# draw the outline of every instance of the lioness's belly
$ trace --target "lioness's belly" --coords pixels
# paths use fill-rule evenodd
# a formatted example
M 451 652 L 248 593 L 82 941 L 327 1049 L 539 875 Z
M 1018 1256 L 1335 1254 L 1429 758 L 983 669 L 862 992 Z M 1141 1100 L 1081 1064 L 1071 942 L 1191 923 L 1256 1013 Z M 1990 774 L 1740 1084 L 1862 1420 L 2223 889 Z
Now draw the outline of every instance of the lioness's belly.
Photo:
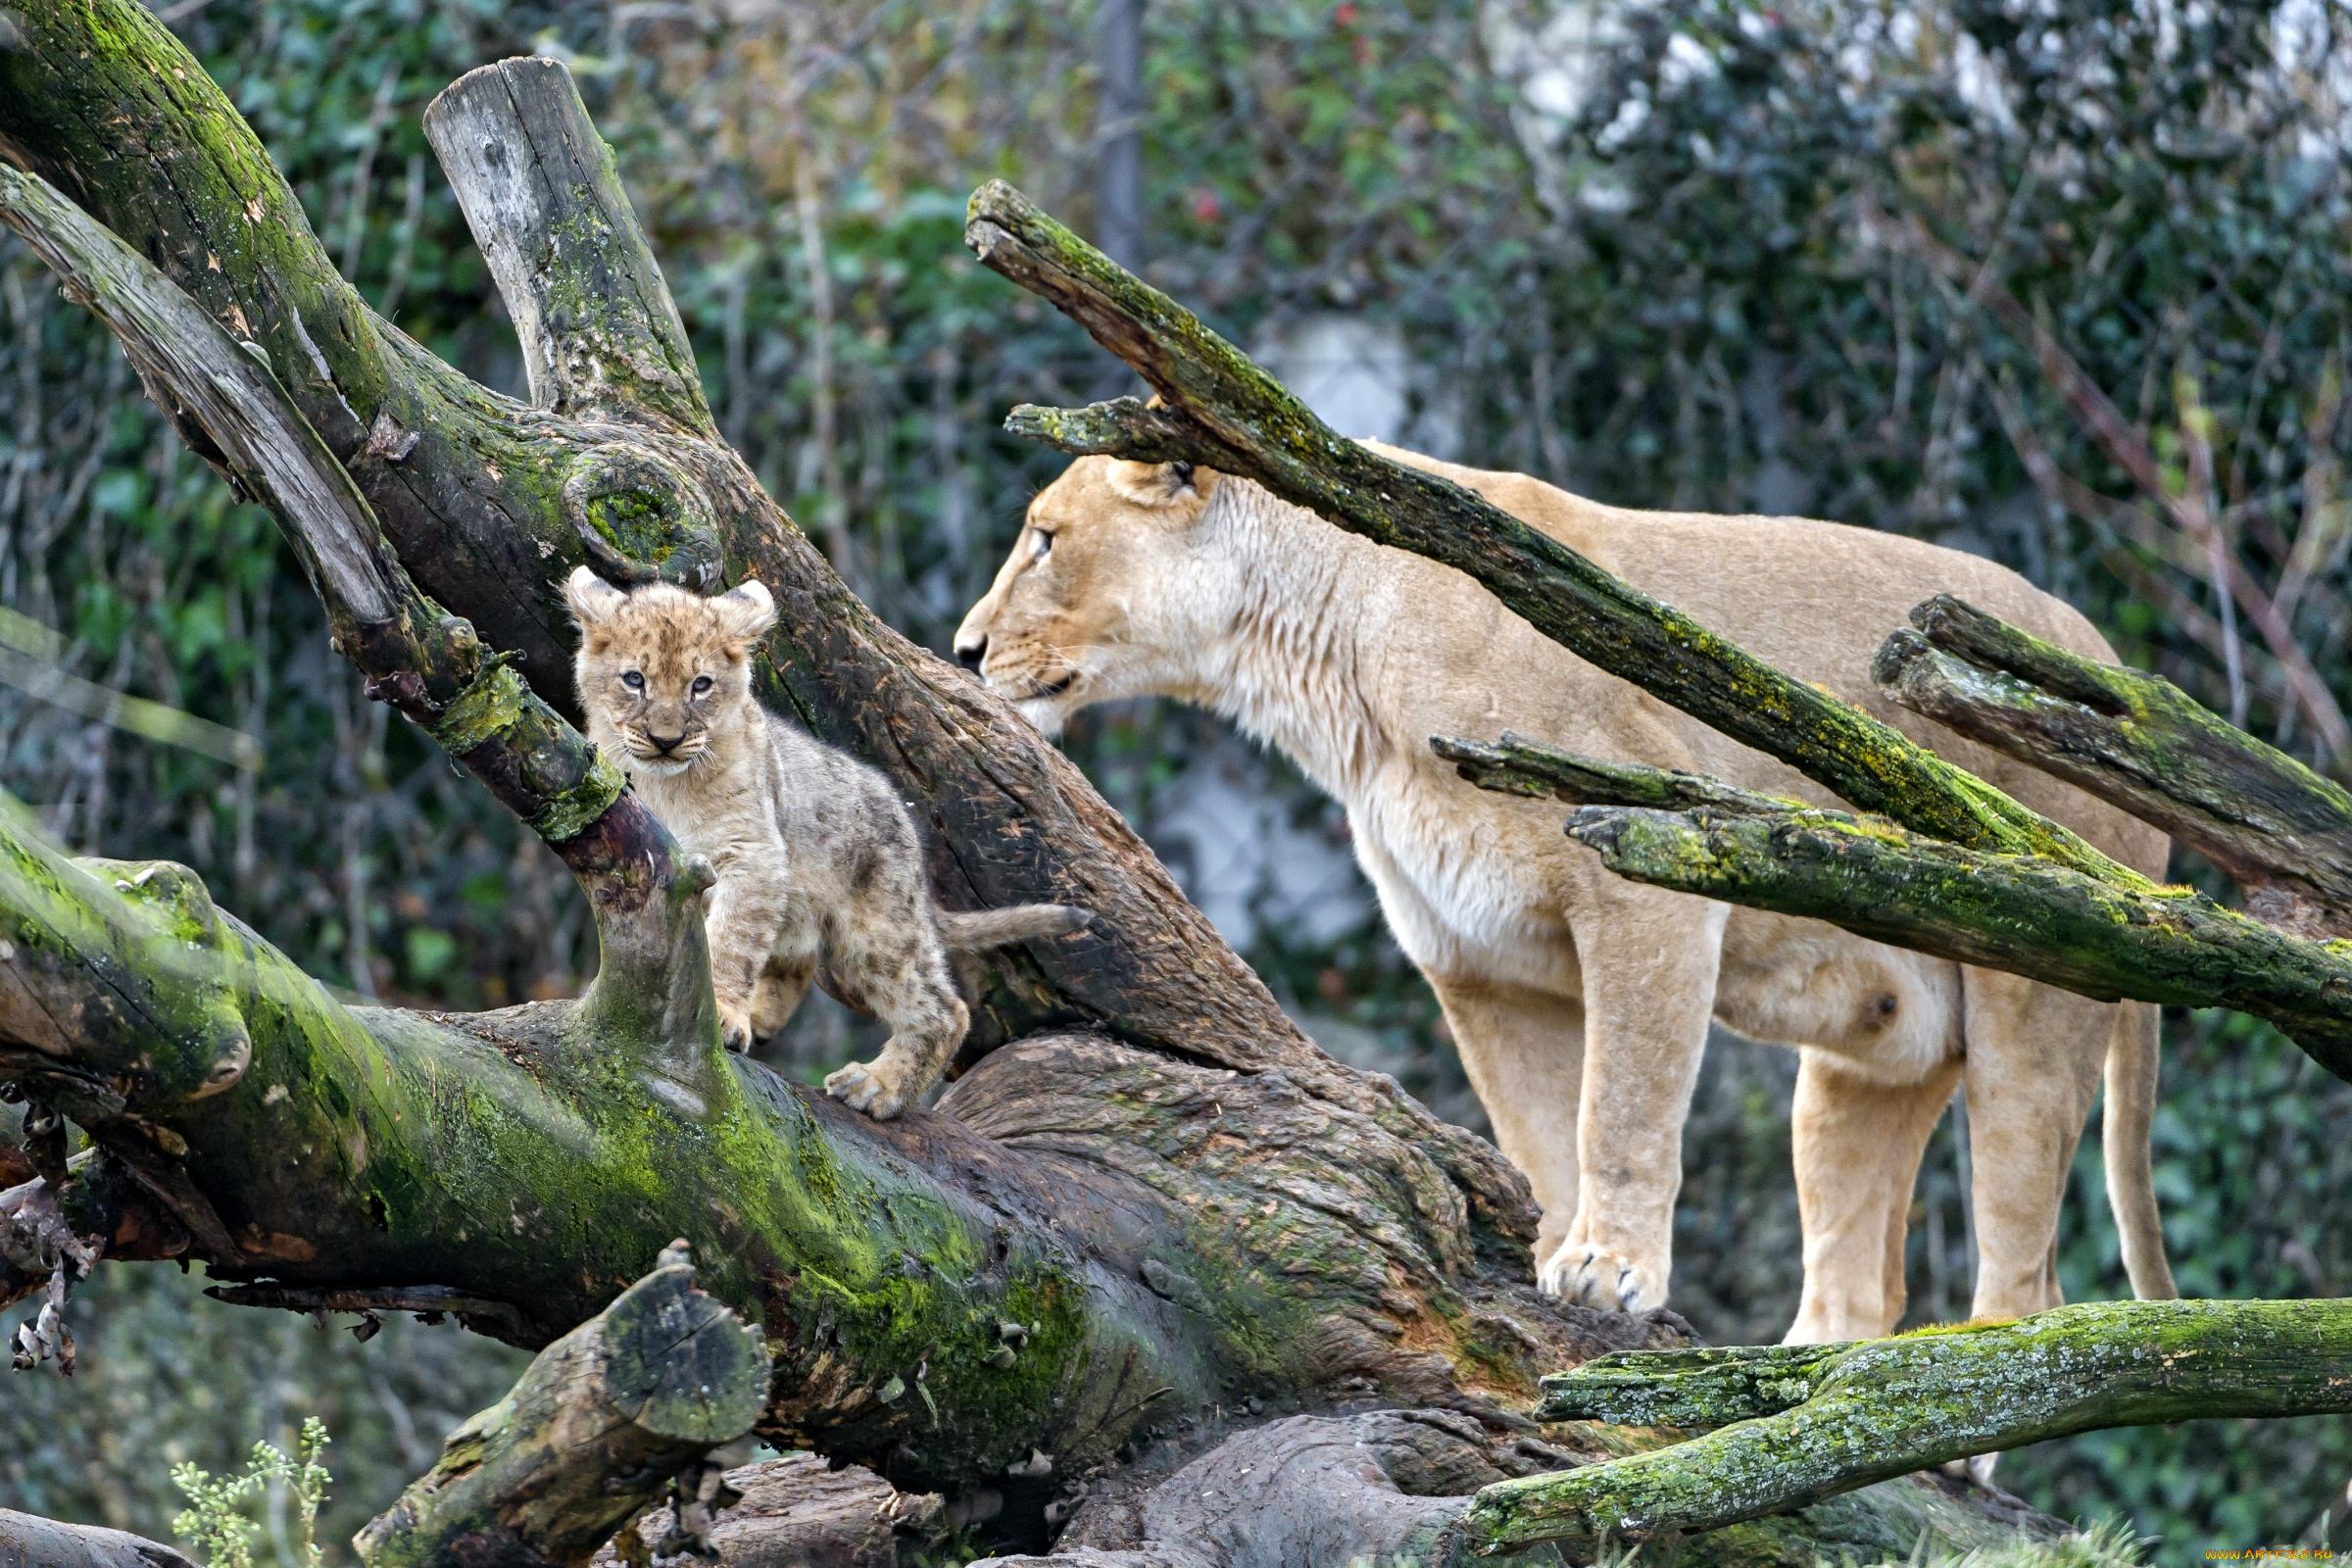
M 1873 1078 L 1894 1083 L 1915 1082 L 1932 1066 L 1961 1052 L 1960 967 L 1954 963 L 1872 942 L 1824 923 L 1737 907 L 1727 924 L 1714 1011 L 1722 1023 L 1751 1038 L 1792 1046 L 1816 1046 L 1844 1057 Z
M 1928 1069 L 1961 1051 L 1959 965 L 1875 943 L 1821 922 L 1736 906 L 1726 924 L 1714 1011 L 1723 1024 L 1755 1040 L 1832 1051 L 1874 1080 L 1915 1083 Z M 1578 877 L 1524 853 L 1501 820 L 1491 820 L 1488 834 L 1469 833 L 1460 815 L 1447 824 L 1460 837 L 1429 832 L 1400 836 L 1378 832 L 1380 813 L 1351 811 L 1358 854 L 1399 946 L 1427 973 L 1467 977 L 1582 1001 L 1584 972 L 1569 927 L 1578 916 Z M 1690 931 L 1699 937 L 1701 901 L 1691 897 Z M 1514 808 L 1497 801 L 1487 808 L 1502 818 Z

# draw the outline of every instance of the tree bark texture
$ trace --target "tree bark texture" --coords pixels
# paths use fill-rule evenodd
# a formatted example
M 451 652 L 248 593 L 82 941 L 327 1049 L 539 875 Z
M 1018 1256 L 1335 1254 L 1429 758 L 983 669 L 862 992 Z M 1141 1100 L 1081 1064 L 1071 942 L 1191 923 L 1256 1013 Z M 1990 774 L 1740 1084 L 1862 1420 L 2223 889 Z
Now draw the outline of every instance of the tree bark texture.
M 542 1350 L 504 1400 L 468 1419 L 447 1438 L 438 1463 L 359 1535 L 354 1546 L 368 1568 L 476 1568 L 485 1563 L 540 1568 L 585 1563 L 629 1516 L 650 1504 L 680 1471 L 748 1433 L 765 1407 L 771 1361 L 759 1332 L 694 1286 L 694 1270 L 684 1263 L 665 1263 L 623 1293 L 609 1307 Z

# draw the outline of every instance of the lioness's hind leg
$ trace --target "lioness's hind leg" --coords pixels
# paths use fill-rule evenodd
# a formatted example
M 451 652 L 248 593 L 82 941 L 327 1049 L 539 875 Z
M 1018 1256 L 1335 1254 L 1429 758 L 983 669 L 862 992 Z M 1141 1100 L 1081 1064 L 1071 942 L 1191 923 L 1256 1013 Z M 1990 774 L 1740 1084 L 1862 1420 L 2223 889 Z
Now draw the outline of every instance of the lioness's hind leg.
M 1869 1079 L 1819 1048 L 1803 1048 L 1791 1117 L 1792 1152 L 1802 1221 L 1804 1275 L 1799 1312 L 1785 1342 L 1806 1344 L 1878 1337 L 1891 1331 L 1906 1304 L 1903 1253 L 1910 1201 L 1925 1145 L 1962 1074 L 1958 1059 L 1938 1063 L 1918 1083 L 1888 1085 Z
M 2053 1261 L 2058 1217 L 2074 1153 L 2098 1088 L 2114 1024 L 2113 1006 L 1999 971 L 1970 968 L 1963 971 L 1967 1010 L 1966 1086 L 1978 1259 L 1972 1317 L 2004 1320 L 2058 1306 L 2063 1299 Z

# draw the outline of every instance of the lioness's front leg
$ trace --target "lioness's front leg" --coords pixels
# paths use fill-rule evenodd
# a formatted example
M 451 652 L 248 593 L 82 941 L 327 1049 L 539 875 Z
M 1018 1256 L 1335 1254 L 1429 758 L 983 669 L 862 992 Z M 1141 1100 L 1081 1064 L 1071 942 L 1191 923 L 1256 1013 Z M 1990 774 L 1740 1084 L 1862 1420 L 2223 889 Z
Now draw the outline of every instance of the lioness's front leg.
M 1672 1218 L 1681 1176 L 1681 1138 L 1711 1018 L 1727 906 L 1628 883 L 1607 881 L 1570 916 L 1584 991 L 1585 1058 L 1579 1121 L 1579 1203 L 1565 1242 L 1540 1267 L 1539 1282 L 1544 1290 L 1603 1309 L 1638 1311 L 1664 1305 L 1671 1269 Z
M 1430 974 L 1467 1077 L 1489 1116 L 1496 1147 L 1527 1179 L 1543 1214 L 1535 1254 L 1539 1264 L 1549 1258 L 1567 1238 L 1578 1200 L 1577 1126 L 1583 1068 L 1583 1015 L 1580 1004 L 1567 998 L 1507 983 Z

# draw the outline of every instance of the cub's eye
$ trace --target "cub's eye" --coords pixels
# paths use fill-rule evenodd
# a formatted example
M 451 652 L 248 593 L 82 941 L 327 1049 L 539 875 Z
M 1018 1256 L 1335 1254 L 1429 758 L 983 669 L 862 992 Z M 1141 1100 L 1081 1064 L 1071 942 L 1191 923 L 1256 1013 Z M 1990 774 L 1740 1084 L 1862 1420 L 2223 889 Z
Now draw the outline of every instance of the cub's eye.
M 632 691 L 643 691 L 645 683 L 642 673 L 636 670 L 630 670 L 623 673 L 621 677 L 622 685 Z
M 693 693 L 698 696 L 706 694 L 714 684 L 712 678 L 708 675 L 700 675 L 695 680 L 692 687 Z
M 1033 559 L 1041 560 L 1048 556 L 1053 548 L 1054 534 L 1041 529 L 1036 531 L 1036 542 L 1033 549 Z
M 1188 462 L 1179 461 L 1169 464 L 1169 472 L 1178 485 L 1189 487 L 1193 483 L 1194 465 Z

